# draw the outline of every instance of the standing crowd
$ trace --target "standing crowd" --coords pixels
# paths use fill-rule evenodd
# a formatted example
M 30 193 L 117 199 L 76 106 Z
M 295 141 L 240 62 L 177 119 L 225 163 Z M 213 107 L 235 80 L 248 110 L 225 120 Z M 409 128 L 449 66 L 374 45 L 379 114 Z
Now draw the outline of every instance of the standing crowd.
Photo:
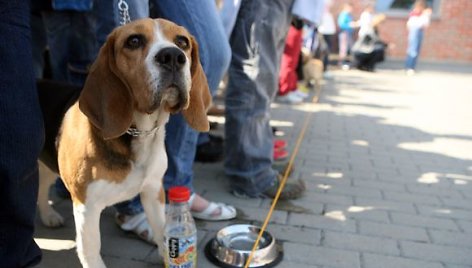
M 198 42 L 200 58 L 211 92 L 215 95 L 223 75 L 229 75 L 224 98 L 225 111 L 224 167 L 233 195 L 244 198 L 274 198 L 286 170 L 275 165 L 288 157 L 286 141 L 275 138 L 270 123 L 270 106 L 277 95 L 290 103 L 302 102 L 308 95 L 306 90 L 300 90 L 298 83 L 300 74 L 298 70 L 305 52 L 311 57 L 318 57 L 327 71 L 330 52 L 334 52 L 335 36 L 338 32 L 339 60 L 342 67 L 349 68 L 352 64 L 362 70 L 372 71 L 376 63 L 383 60 L 386 44 L 379 39 L 376 27 L 382 20 L 373 15 L 373 7 L 367 5 L 358 22 L 353 20 L 351 4 L 345 4 L 336 24 L 331 13 L 332 5 L 329 0 L 224 0 L 219 7 L 214 0 L 108 0 L 43 0 L 39 1 L 21 0 L 16 1 L 0 0 L 0 35 L 4 37 L 0 44 L 0 116 L 1 120 L 0 143 L 0 267 L 29 267 L 37 264 L 41 258 L 41 253 L 33 238 L 38 182 L 37 159 L 44 141 L 43 124 L 34 79 L 48 78 L 81 87 L 87 76 L 88 69 L 95 59 L 108 34 L 127 20 L 127 15 L 132 20 L 149 17 L 168 19 L 188 29 Z M 172 115 L 166 127 L 166 149 L 168 157 L 168 168 L 164 178 L 165 189 L 175 186 L 187 186 L 192 192 L 189 203 L 192 215 L 201 220 L 229 220 L 236 217 L 236 210 L 232 205 L 207 200 L 193 190 L 193 166 L 198 147 L 209 146 L 223 147 L 223 140 L 195 131 L 188 126 L 181 114 Z M 152 243 L 153 236 L 139 199 L 135 197 L 127 202 L 116 204 L 116 222 L 122 230 L 135 232 L 141 239 Z M 414 70 L 422 40 L 423 30 L 428 24 L 430 13 L 423 1 L 417 1 L 408 21 L 409 39 L 407 70 Z M 306 189 L 303 179 L 289 179 L 281 194 L 281 199 L 298 199 Z M 55 188 L 67 195 L 67 191 L 59 180 Z M 358 40 L 353 43 L 353 32 L 359 27 Z M 348 59 L 350 53 L 354 59 L 353 64 Z

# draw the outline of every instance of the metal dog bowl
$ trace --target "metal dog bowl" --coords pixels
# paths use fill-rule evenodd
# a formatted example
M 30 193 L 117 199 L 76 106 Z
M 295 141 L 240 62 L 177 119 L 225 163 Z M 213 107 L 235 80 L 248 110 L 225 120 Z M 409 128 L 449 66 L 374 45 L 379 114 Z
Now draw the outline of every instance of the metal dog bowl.
M 237 225 L 230 225 L 220 230 L 216 235 L 216 237 L 209 241 L 205 248 L 205 252 L 208 259 L 218 266 L 228 268 L 244 267 L 246 261 L 249 257 L 250 253 L 260 231 L 260 228 L 256 226 L 244 224 L 239 224 Z M 255 267 L 259 268 L 264 267 L 272 267 L 281 261 L 283 254 L 281 245 L 277 243 L 274 237 L 265 230 L 261 238 L 257 249 L 254 253 L 252 260 L 249 266 L 251 268 Z

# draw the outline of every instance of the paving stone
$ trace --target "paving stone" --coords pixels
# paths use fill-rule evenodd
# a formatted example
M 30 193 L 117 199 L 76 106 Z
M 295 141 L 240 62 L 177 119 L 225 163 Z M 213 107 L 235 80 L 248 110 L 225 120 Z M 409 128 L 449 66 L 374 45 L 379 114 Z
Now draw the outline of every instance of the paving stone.
M 471 210 L 472 210 L 472 204 L 471 200 L 458 199 L 448 198 L 441 198 L 444 204 L 449 207 L 462 209 Z
M 336 248 L 356 251 L 361 252 L 365 252 L 382 253 L 388 255 L 399 255 L 400 252 L 398 248 L 395 240 L 383 238 L 369 236 L 363 235 L 351 234 L 326 231 L 324 235 L 323 245 L 330 247 Z
M 416 211 L 412 204 L 394 201 L 390 201 L 378 199 L 366 198 L 356 197 L 355 199 L 355 203 L 357 206 L 361 206 L 372 207 L 376 209 L 391 211 L 395 211 L 411 213 L 415 213 Z
M 472 265 L 472 255 L 470 249 L 466 249 L 455 247 L 444 246 L 413 242 L 405 241 L 400 241 L 402 252 L 406 257 L 410 257 L 424 260 L 445 262 L 445 263 L 465 265 Z
M 380 190 L 370 189 L 366 189 L 362 187 L 343 186 L 337 185 L 339 186 L 333 186 L 327 189 L 326 191 L 329 195 L 329 193 L 340 194 L 351 196 L 355 196 L 373 198 L 382 198 L 382 194 L 381 194 Z
M 322 247 L 303 245 L 305 244 L 288 243 L 284 243 L 284 249 L 286 253 L 286 257 L 285 259 L 291 262 L 299 263 L 299 267 L 304 267 L 305 264 L 312 265 L 325 265 L 330 267 L 349 268 L 355 268 L 360 267 L 359 255 L 360 254 L 356 252 L 343 250 L 326 248 Z
M 465 231 L 465 232 L 472 233 L 472 221 L 457 220 L 456 222 L 457 222 L 461 229 Z
M 388 212 L 374 209 L 373 207 L 351 206 L 344 206 L 327 204 L 326 207 L 326 214 L 332 213 L 341 212 L 346 216 L 346 218 L 362 220 L 367 220 L 377 222 L 390 223 Z
M 439 244 L 460 247 L 464 247 L 472 248 L 472 234 L 470 234 L 459 232 L 442 231 L 436 230 L 430 230 L 429 232 L 431 235 L 432 239 L 435 244 Z
M 459 265 L 451 264 L 445 264 L 445 267 L 448 268 L 471 268 L 472 266 Z
M 433 187 L 432 185 L 416 184 L 407 184 L 406 187 L 408 191 L 414 194 L 417 193 L 427 195 L 431 195 L 440 197 L 453 198 L 459 199 L 462 198 L 460 191 L 451 189 L 444 189 L 444 187 Z
M 202 196 L 212 201 L 217 202 L 221 202 L 223 199 L 226 204 L 230 204 L 238 208 L 253 207 L 260 207 L 261 204 L 263 199 L 257 198 L 249 198 L 247 199 L 243 198 L 239 198 L 225 191 L 209 191 L 203 194 Z
M 353 220 L 340 218 L 336 219 L 330 218 L 326 216 L 311 215 L 297 214 L 293 213 L 289 215 L 289 219 L 288 224 L 296 226 L 304 226 L 319 229 L 323 229 L 339 231 L 348 232 L 355 232 L 356 228 L 355 222 Z
M 425 216 L 429 216 L 441 218 L 447 218 L 456 219 L 467 220 L 472 221 L 472 212 L 467 210 L 453 208 L 441 206 L 441 207 L 428 206 L 424 205 L 417 205 L 420 214 Z
M 322 213 L 324 206 L 322 203 L 316 203 L 312 201 L 306 199 L 303 197 L 296 200 L 279 200 L 275 206 L 275 210 L 282 211 L 298 213 L 312 214 L 319 215 Z M 272 201 L 271 199 L 265 199 L 260 207 L 267 210 L 271 207 Z
M 269 224 L 267 230 L 278 240 L 283 241 L 287 241 L 297 243 L 315 245 L 319 245 L 321 238 L 321 231 L 318 229 L 309 228 L 305 227 L 297 227 L 286 225 Z
M 109 267 L 124 267 L 143 268 L 149 268 L 150 264 L 146 262 L 142 261 L 131 260 L 129 259 L 117 257 L 111 257 L 105 256 L 104 259 L 105 264 Z M 61 266 L 64 267 L 70 267 L 68 266 Z
M 458 230 L 457 226 L 452 220 L 448 219 L 443 219 L 428 217 L 421 216 L 408 214 L 395 212 L 391 212 L 392 220 L 394 224 L 398 224 L 405 225 L 421 227 L 427 227 L 435 229 L 440 229 L 456 231 Z
M 364 268 L 380 268 L 378 267 L 387 268 L 443 268 L 440 262 L 430 262 L 417 260 L 409 258 L 389 256 L 366 253 L 363 253 L 363 259 L 365 264 Z
M 358 178 L 356 178 L 353 182 L 354 186 L 381 190 L 396 191 L 405 191 L 405 187 L 404 184 L 400 183 L 396 183 L 386 182 L 375 180 L 365 180 Z
M 304 195 L 304 199 L 317 203 L 335 204 L 342 205 L 353 205 L 353 198 L 348 196 L 342 195 L 325 193 L 311 192 L 306 192 Z
M 126 237 L 112 236 L 113 237 L 106 236 L 102 236 L 102 242 L 101 251 L 103 255 L 128 259 L 131 259 L 140 261 L 144 261 L 149 254 L 154 250 L 155 246 L 147 243 L 135 236 Z M 130 250 L 131 247 L 134 250 Z
M 267 215 L 269 211 L 269 209 L 257 208 L 251 208 L 247 207 L 242 210 L 238 211 L 241 215 L 237 217 L 244 220 L 253 220 L 257 221 L 264 222 Z M 276 210 L 274 210 L 271 216 L 270 222 L 273 223 L 284 224 L 287 222 L 287 218 L 288 212 L 284 211 Z
M 441 205 L 441 202 L 438 197 L 426 195 L 417 194 L 403 193 L 395 191 L 396 192 L 384 191 L 384 195 L 386 200 L 389 200 L 401 202 L 418 204 L 435 205 Z
M 363 234 L 383 237 L 396 239 L 417 241 L 426 242 L 430 242 L 426 231 L 424 228 L 420 228 L 414 227 L 380 223 L 365 221 L 359 221 L 359 225 L 360 233 Z

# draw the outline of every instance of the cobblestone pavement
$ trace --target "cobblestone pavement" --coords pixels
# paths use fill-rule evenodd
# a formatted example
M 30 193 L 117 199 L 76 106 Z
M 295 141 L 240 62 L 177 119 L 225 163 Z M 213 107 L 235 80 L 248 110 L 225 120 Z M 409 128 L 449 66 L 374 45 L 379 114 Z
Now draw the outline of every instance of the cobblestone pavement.
M 357 71 L 332 71 L 333 77 L 325 82 L 319 103 L 292 106 L 277 104 L 273 107 L 273 124 L 284 131 L 292 149 L 307 113 L 314 113 L 299 153 L 296 158 L 294 177 L 306 179 L 307 192 L 301 199 L 289 202 L 279 202 L 268 229 L 284 244 L 285 258 L 278 267 L 289 267 L 404 268 L 408 267 L 445 268 L 472 267 L 472 65 L 436 65 L 409 78 L 394 64 L 385 64 L 377 73 L 365 73 Z M 215 267 L 207 261 L 202 252 L 205 244 L 220 228 L 233 223 L 262 223 L 270 205 L 270 200 L 255 199 L 239 199 L 228 193 L 228 182 L 224 175 L 222 164 L 196 164 L 196 190 L 209 199 L 234 204 L 240 211 L 238 219 L 230 222 L 197 222 L 199 242 L 199 267 Z M 113 209 L 108 209 L 103 213 L 101 222 L 102 254 L 108 267 L 161 267 L 155 248 L 118 229 L 113 219 Z M 35 236 L 44 251 L 44 261 L 39 267 L 79 267 L 73 243 L 75 233 L 70 201 L 53 198 L 55 205 L 66 218 L 65 228 L 47 229 L 38 222 Z

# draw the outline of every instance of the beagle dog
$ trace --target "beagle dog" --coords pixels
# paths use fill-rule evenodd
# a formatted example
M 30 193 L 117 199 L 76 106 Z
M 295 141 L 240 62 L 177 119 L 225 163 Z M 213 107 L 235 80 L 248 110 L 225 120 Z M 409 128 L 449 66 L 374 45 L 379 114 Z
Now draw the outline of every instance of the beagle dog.
M 131 198 L 139 194 L 161 255 L 164 249 L 163 242 L 163 229 L 165 221 L 165 193 L 163 188 L 162 179 L 167 167 L 167 157 L 164 144 L 165 132 L 165 125 L 171 113 L 182 112 L 184 117 L 191 127 L 199 131 L 209 131 L 209 123 L 206 115 L 211 99 L 206 79 L 199 60 L 198 47 L 194 37 L 184 28 L 164 19 L 141 19 L 117 28 L 109 35 L 90 71 L 84 87 L 75 103 L 71 104 L 65 113 L 56 140 L 58 171 L 71 195 L 76 231 L 76 239 L 78 255 L 83 267 L 106 267 L 100 255 L 100 239 L 99 220 L 101 211 L 106 207 Z M 42 220 L 47 225 L 54 226 L 62 223 L 62 219 L 47 203 L 47 189 L 51 185 L 41 178 L 42 191 L 38 200 Z

